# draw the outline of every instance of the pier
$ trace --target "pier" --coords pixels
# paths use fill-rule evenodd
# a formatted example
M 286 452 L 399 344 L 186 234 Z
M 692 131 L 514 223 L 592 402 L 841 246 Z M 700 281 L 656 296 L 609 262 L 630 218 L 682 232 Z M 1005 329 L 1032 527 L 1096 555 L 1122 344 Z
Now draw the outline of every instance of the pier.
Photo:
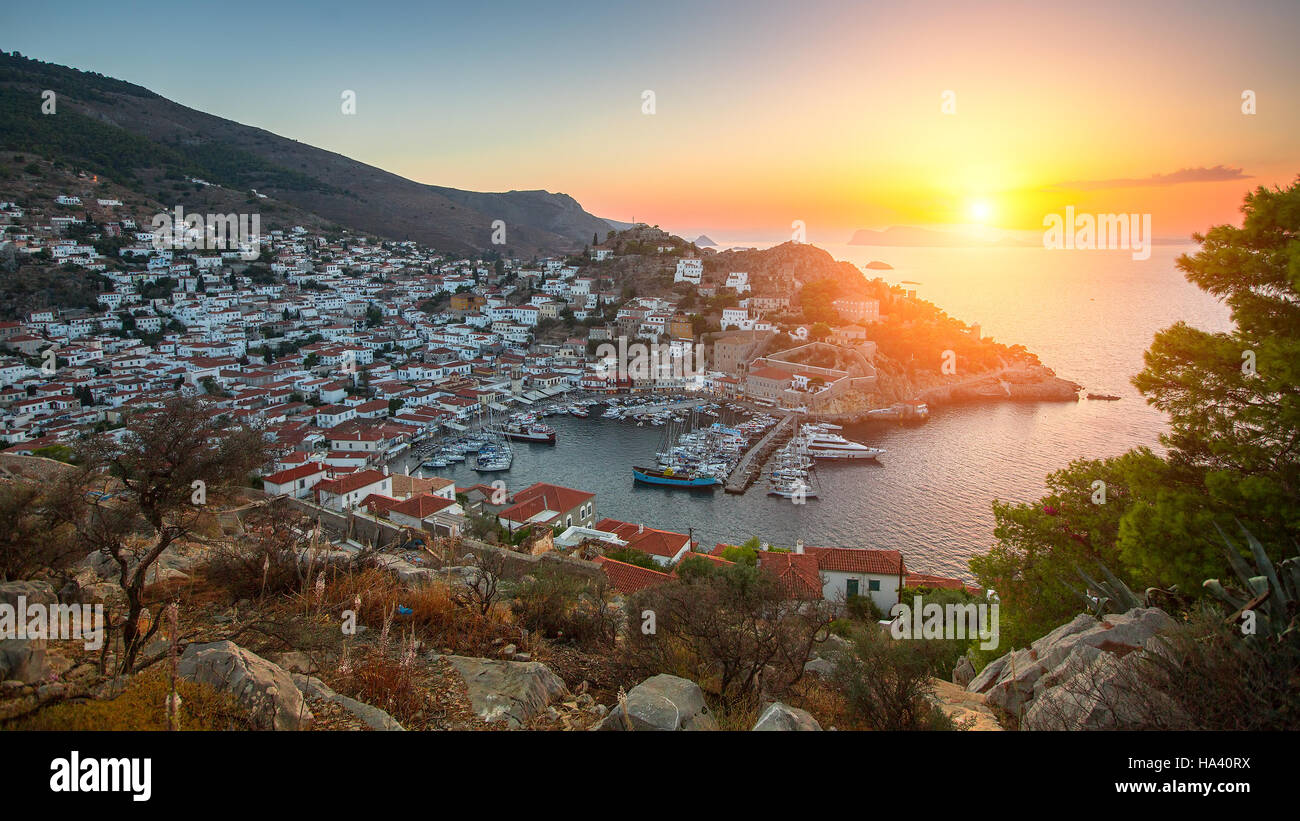
M 764 465 L 773 452 L 783 445 L 792 434 L 796 424 L 796 414 L 788 414 L 744 454 L 731 473 L 724 487 L 725 492 L 736 494 L 743 494 L 760 474 Z

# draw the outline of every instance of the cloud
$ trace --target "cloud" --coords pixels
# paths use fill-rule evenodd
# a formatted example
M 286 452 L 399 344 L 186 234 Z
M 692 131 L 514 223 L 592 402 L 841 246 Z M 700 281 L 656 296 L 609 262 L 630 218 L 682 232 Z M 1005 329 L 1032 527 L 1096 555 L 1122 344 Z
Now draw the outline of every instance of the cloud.
M 1158 187 L 1188 183 L 1215 182 L 1252 179 L 1252 175 L 1243 174 L 1243 168 L 1235 168 L 1222 165 L 1211 167 L 1184 168 L 1169 174 L 1156 174 L 1143 178 L 1121 178 L 1102 180 L 1071 181 L 1054 184 L 1049 189 L 1092 190 L 1145 187 Z

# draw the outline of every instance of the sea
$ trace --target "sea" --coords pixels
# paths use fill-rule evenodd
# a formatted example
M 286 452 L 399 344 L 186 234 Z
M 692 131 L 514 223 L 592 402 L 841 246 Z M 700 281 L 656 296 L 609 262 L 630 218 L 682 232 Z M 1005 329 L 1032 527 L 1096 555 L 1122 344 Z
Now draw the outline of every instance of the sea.
M 586 419 L 559 415 L 546 420 L 559 431 L 556 446 L 515 443 L 516 457 L 509 473 L 479 475 L 464 463 L 433 472 L 465 485 L 500 477 L 511 492 L 542 480 L 596 493 L 597 515 L 693 535 L 705 547 L 757 538 L 772 545 L 790 547 L 798 539 L 810 545 L 898 549 L 911 570 L 970 578 L 968 559 L 994 545 L 992 500 L 1029 502 L 1045 493 L 1045 477 L 1077 458 L 1104 458 L 1144 445 L 1160 451 L 1159 439 L 1169 424 L 1130 384 L 1155 333 L 1179 321 L 1213 332 L 1231 328 L 1227 306 L 1188 282 L 1174 264 L 1179 255 L 1196 250 L 1190 245 L 1155 245 L 1149 260 L 1135 260 L 1124 251 L 1051 250 L 1037 247 L 943 248 L 823 245 L 835 258 L 863 266 L 876 259 L 893 268 L 863 274 L 906 286 L 960 320 L 979 324 L 983 335 L 1007 344 L 1023 344 L 1060 376 L 1085 386 L 1083 391 L 1117 395 L 1120 400 L 1037 403 L 1000 402 L 934 409 L 926 425 L 907 427 L 876 424 L 845 428 L 845 436 L 887 450 L 878 463 L 818 464 L 819 495 L 800 504 L 766 494 L 761 482 L 742 495 L 648 487 L 633 483 L 631 466 L 650 463 L 661 442 L 662 428 L 599 418 L 599 408 Z

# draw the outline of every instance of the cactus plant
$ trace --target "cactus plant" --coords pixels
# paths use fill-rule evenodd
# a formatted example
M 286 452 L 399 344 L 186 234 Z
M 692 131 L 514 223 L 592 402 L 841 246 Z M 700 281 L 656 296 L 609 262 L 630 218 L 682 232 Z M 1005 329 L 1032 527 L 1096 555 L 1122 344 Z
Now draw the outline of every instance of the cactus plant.
M 1102 563 L 1098 561 L 1098 567 L 1104 580 L 1100 582 L 1095 580 L 1078 567 L 1076 571 L 1086 584 L 1087 590 L 1080 592 L 1093 616 L 1099 618 L 1108 612 L 1123 613 L 1135 608 L 1153 606 L 1153 598 L 1155 594 L 1163 594 L 1167 596 L 1176 596 L 1178 592 L 1177 586 L 1166 589 L 1152 587 L 1146 589 L 1142 595 L 1136 594 Z
M 1234 623 L 1247 611 L 1255 612 L 1254 631 L 1247 635 L 1278 639 L 1300 636 L 1300 555 L 1285 559 L 1275 567 L 1258 539 L 1238 521 L 1255 563 L 1255 568 L 1250 568 L 1238 547 L 1216 523 L 1215 526 L 1222 538 L 1229 563 L 1244 587 L 1244 593 L 1228 589 L 1216 578 L 1203 581 L 1203 587 L 1234 610 L 1227 620 Z

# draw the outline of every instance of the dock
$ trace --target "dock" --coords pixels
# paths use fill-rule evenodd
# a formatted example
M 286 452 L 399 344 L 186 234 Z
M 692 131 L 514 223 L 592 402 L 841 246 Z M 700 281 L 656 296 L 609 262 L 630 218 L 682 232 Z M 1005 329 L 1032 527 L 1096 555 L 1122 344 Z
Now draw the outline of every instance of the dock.
M 724 489 L 728 493 L 743 494 L 761 473 L 766 460 L 793 435 L 796 422 L 796 414 L 789 414 L 770 430 L 752 447 L 744 454 L 727 479 Z

